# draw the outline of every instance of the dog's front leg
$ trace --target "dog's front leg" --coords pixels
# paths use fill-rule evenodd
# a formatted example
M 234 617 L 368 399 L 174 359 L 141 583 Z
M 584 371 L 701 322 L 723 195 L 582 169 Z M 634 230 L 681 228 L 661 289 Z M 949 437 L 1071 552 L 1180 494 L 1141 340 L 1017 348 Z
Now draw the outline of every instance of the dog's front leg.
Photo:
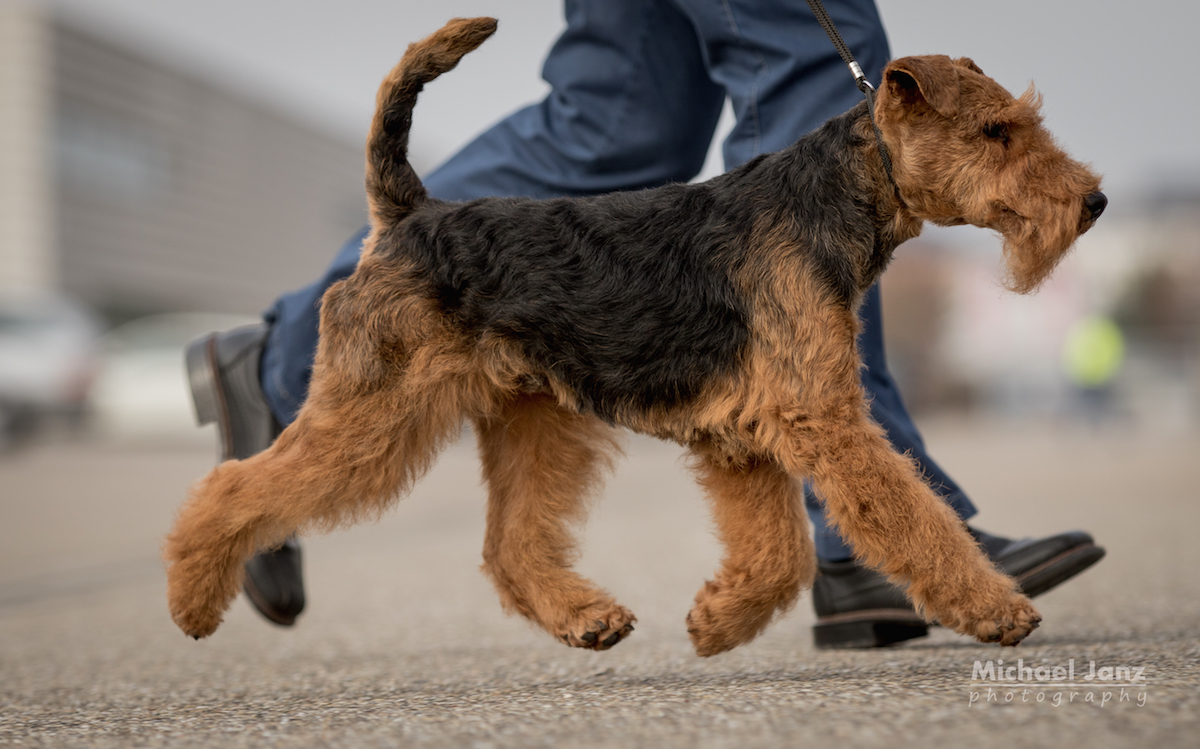
M 818 416 L 811 413 L 790 423 L 796 449 L 790 453 L 797 473 L 811 473 L 828 515 L 862 561 L 904 586 L 919 610 L 948 627 L 983 641 L 1015 646 L 1035 628 L 1042 619 L 1026 597 L 1018 592 L 1015 582 L 997 571 L 971 538 L 960 518 L 925 485 L 911 459 L 896 452 L 887 442 L 881 429 L 867 417 L 860 397 Z

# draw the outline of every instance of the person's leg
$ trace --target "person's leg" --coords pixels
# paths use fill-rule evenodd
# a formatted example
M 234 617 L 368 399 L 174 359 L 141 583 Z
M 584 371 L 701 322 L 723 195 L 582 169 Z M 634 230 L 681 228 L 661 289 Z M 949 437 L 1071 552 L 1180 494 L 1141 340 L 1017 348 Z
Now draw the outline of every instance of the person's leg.
M 343 245 L 321 278 L 301 289 L 282 295 L 263 316 L 269 327 L 261 357 L 261 379 L 262 391 L 277 421 L 285 427 L 294 420 L 307 394 L 317 344 L 320 299 L 330 285 L 350 275 L 356 267 L 369 228 L 364 227 Z
M 722 146 L 727 170 L 763 153 L 781 150 L 832 117 L 841 114 L 863 100 L 850 73 L 804 0 L 673 0 L 693 24 L 702 41 L 705 64 L 711 77 L 727 91 L 737 121 Z M 828 0 L 825 7 L 870 80 L 877 82 L 890 56 L 886 35 L 873 0 Z
M 422 180 L 434 197 L 450 200 L 467 200 L 489 196 L 523 196 L 540 198 L 595 194 L 648 187 L 689 179 L 701 170 L 724 100 L 724 91 L 706 75 L 700 47 L 690 23 L 669 0 L 566 0 L 566 28 L 547 56 L 542 74 L 553 90 L 544 100 L 516 112 L 496 124 Z

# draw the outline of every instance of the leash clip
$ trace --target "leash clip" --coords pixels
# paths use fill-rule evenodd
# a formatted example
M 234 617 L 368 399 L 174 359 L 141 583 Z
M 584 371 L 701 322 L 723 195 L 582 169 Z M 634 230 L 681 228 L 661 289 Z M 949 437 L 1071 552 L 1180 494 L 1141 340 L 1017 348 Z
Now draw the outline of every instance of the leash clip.
M 861 67 L 856 60 L 852 60 L 847 63 L 850 70 L 860 91 L 869 97 L 876 91 L 865 75 Z
M 862 88 L 863 84 L 874 90 L 873 86 L 868 81 L 861 67 L 856 60 L 849 60 L 848 66 L 854 78 L 860 89 Z

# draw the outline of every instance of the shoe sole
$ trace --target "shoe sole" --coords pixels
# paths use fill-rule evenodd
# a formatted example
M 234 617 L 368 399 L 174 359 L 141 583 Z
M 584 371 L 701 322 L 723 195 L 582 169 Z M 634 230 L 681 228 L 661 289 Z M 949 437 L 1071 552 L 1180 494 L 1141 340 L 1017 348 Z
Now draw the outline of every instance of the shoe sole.
M 883 647 L 927 635 L 929 625 L 911 609 L 874 609 L 824 617 L 813 626 L 814 644 L 819 649 L 865 649 Z
M 929 625 L 910 610 L 889 609 L 860 611 L 820 618 L 813 627 L 814 643 L 818 649 L 864 649 L 884 647 L 928 635 Z M 1015 578 L 1024 594 L 1030 597 L 1041 595 L 1092 566 L 1105 556 L 1106 550 L 1093 544 L 1084 544 L 1070 549 Z

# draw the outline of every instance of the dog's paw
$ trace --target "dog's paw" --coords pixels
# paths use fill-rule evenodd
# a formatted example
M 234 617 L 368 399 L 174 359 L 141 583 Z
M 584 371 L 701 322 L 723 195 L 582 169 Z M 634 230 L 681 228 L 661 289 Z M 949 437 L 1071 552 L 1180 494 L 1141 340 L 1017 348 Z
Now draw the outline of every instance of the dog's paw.
M 177 626 L 187 635 L 197 639 L 208 636 L 214 633 L 223 620 L 224 606 L 217 607 L 206 603 L 198 599 L 170 590 L 168 596 L 169 608 L 171 617 Z
M 566 631 L 559 632 L 558 637 L 569 646 L 595 650 L 607 650 L 626 638 L 634 629 L 635 616 L 625 607 L 615 604 L 610 604 L 603 607 L 591 607 L 581 612 L 574 622 L 566 627 Z
M 978 641 L 988 643 L 997 643 L 1003 646 L 1016 646 L 1038 627 L 1043 618 L 1024 595 L 1013 593 L 1001 612 L 988 618 L 976 621 L 970 625 L 968 633 L 975 637 Z
M 796 578 L 788 585 L 758 585 L 748 576 L 728 576 L 718 572 L 716 580 L 706 582 L 695 597 L 695 604 L 686 619 L 688 633 L 697 654 L 703 657 L 716 655 L 752 640 L 764 630 L 777 612 L 790 606 L 799 594 L 800 578 Z
M 687 630 L 696 653 L 702 657 L 709 657 L 729 650 L 753 638 L 765 625 L 754 608 L 744 606 L 729 588 L 713 581 L 708 581 L 695 598 L 695 604 L 686 617 Z
M 696 653 L 702 657 L 713 656 L 731 649 L 741 642 L 729 637 L 725 627 L 721 626 L 711 607 L 706 601 L 693 607 L 686 617 L 687 631 Z
M 187 635 L 197 639 L 211 635 L 221 623 L 225 612 L 237 594 L 241 579 L 235 574 L 221 574 L 210 565 L 202 564 L 197 554 L 171 564 L 167 571 L 167 595 L 170 614 L 176 625 Z

